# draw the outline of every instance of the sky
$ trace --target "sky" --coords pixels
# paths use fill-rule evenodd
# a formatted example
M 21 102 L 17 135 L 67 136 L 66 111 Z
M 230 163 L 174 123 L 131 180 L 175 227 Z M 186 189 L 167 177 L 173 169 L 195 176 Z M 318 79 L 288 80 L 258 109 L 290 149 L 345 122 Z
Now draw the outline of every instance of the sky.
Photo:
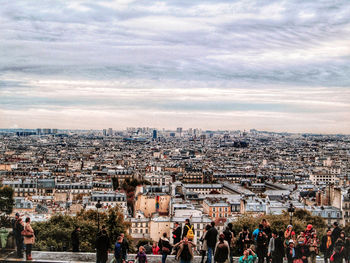
M 122 0 L 113 1 L 85 0 L 37 0 L 15 1 L 0 0 L 0 128 L 45 128 L 92 129 L 136 127 L 221 129 L 253 129 L 286 132 L 339 133 L 350 133 L 350 1 L 322 0 L 317 1 L 297 0 L 280 1 L 266 0 L 209 1 L 203 0 L 182 0 L 144 1 Z

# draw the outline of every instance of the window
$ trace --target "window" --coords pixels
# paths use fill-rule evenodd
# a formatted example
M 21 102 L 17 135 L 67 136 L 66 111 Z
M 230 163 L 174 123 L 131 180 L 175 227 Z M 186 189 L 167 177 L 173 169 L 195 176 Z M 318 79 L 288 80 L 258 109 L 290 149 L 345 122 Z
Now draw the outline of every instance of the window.
M 213 207 L 212 211 L 215 212 L 215 207 Z

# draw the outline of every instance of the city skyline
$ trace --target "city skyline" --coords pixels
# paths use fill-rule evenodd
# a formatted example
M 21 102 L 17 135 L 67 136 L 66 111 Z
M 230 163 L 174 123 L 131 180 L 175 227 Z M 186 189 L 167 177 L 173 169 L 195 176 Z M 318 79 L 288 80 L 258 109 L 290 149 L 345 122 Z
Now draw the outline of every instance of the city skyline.
M 92 129 L 136 127 L 196 127 L 213 130 L 245 130 L 254 129 L 280 132 L 315 133 L 350 133 L 350 3 L 327 1 L 318 2 L 310 1 L 202 1 L 98 1 L 50 2 L 39 0 L 35 1 L 1 3 L 0 11 L 0 128 L 25 128 L 52 127 L 60 129 Z

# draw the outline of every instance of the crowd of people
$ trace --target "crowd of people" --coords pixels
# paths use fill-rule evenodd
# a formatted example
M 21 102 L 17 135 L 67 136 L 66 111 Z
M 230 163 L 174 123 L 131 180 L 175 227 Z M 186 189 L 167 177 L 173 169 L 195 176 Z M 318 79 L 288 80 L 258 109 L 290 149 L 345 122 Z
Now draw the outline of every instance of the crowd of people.
M 223 233 L 219 233 L 215 226 L 215 221 L 205 227 L 204 232 L 200 239 L 201 245 L 199 249 L 196 249 L 196 244 L 193 243 L 194 229 L 188 218 L 182 230 L 180 226 L 177 222 L 172 232 L 174 241 L 172 246 L 166 236 L 165 232 L 158 243 L 154 241 L 151 254 L 162 254 L 162 263 L 165 263 L 167 256 L 173 252 L 181 263 L 190 263 L 196 250 L 201 256 L 201 263 L 233 263 L 233 255 L 239 254 L 239 263 L 282 263 L 285 259 L 289 263 L 316 263 L 316 256 L 322 253 L 325 263 L 333 262 L 336 263 L 350 263 L 350 237 L 346 238 L 345 231 L 344 233 L 336 222 L 333 227 L 328 229 L 326 235 L 322 237 L 321 243 L 316 232 L 312 225 L 308 224 L 305 230 L 297 234 L 294 230 L 292 225 L 288 226 L 285 231 L 277 231 L 271 228 L 269 222 L 263 218 L 257 228 L 251 231 L 246 225 L 240 232 L 236 234 L 230 222 Z M 166 240 L 166 249 L 163 248 L 164 237 Z
M 282 263 L 284 259 L 291 263 L 316 263 L 316 258 L 321 252 L 325 263 L 350 263 L 350 237 L 346 237 L 345 233 L 336 222 L 327 231 L 320 241 L 317 233 L 311 224 L 307 225 L 306 229 L 297 234 L 294 230 L 292 225 L 288 226 L 285 231 L 277 231 L 271 228 L 269 222 L 263 218 L 257 228 L 251 231 L 246 225 L 237 235 L 230 222 L 223 232 L 219 233 L 213 222 L 205 227 L 203 234 L 200 238 L 200 248 L 194 243 L 195 229 L 188 218 L 182 228 L 177 221 L 172 232 L 173 244 L 168 237 L 167 233 L 163 233 L 158 242 L 154 242 L 152 246 L 139 246 L 136 258 L 139 263 L 147 263 L 147 254 L 162 255 L 162 263 L 166 263 L 167 257 L 172 254 L 182 263 L 190 263 L 197 251 L 201 256 L 201 263 L 233 263 L 233 256 L 239 253 L 239 263 Z M 24 250 L 28 261 L 32 259 L 31 251 L 35 240 L 35 235 L 30 223 L 30 218 L 26 218 L 24 223 L 18 212 L 13 222 L 13 231 L 16 243 L 18 257 L 22 259 Z M 110 247 L 110 240 L 105 226 L 97 233 L 96 244 L 96 263 L 107 263 Z M 126 263 L 129 249 L 129 243 L 122 232 L 117 238 L 114 248 L 114 259 L 116 263 Z M 80 228 L 76 226 L 71 235 L 72 252 L 79 252 L 80 240 L 79 236 Z

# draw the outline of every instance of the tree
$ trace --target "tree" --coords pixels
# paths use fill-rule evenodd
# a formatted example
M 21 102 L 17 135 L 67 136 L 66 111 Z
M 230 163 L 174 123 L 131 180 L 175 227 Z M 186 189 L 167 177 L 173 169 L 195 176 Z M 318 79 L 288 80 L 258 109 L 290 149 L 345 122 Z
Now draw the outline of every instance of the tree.
M 95 247 L 96 235 L 98 231 L 97 226 L 97 219 L 98 215 L 96 210 L 89 210 L 85 211 L 83 210 L 75 216 L 65 215 L 53 215 L 48 221 L 42 222 L 37 222 L 33 223 L 33 228 L 36 234 L 36 241 L 35 245 L 37 249 L 44 250 L 48 250 L 52 247 L 56 250 L 61 251 L 65 248 L 69 249 L 71 246 L 71 233 L 77 225 L 81 228 L 80 237 L 80 251 L 92 252 L 95 251 Z M 118 207 L 109 209 L 107 212 L 99 212 L 100 220 L 101 225 L 106 225 L 107 230 L 111 240 L 111 245 L 115 243 L 117 236 L 121 233 L 125 233 L 127 238 L 130 239 L 126 232 L 129 226 L 128 222 L 124 222 L 124 218 Z
M 13 194 L 14 196 L 14 191 L 11 187 L 5 186 L 1 187 L 0 188 L 0 211 L 5 213 L 6 214 L 11 214 L 13 210 L 14 205 L 14 201 Z

